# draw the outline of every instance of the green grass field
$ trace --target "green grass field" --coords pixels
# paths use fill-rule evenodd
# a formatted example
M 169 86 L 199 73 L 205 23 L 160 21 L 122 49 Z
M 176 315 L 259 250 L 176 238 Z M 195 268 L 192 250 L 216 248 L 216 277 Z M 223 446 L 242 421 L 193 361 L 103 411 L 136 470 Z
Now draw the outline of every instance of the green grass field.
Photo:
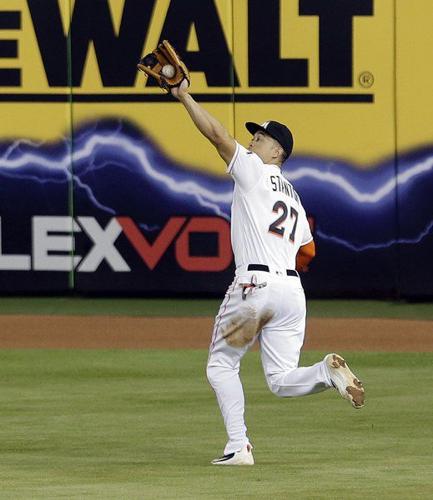
M 225 441 L 225 434 L 214 396 L 204 377 L 206 351 L 94 351 L 2 350 L 0 354 L 0 497 L 13 499 L 80 498 L 147 499 L 231 499 L 235 498 L 288 499 L 433 499 L 433 471 L 432 462 L 433 354 L 386 354 L 344 353 L 367 387 L 367 406 L 358 412 L 332 391 L 298 399 L 277 399 L 266 387 L 257 352 L 249 353 L 245 358 L 242 371 L 247 401 L 247 421 L 255 451 L 256 466 L 249 468 L 220 468 L 209 465 L 209 461 L 221 452 Z M 319 359 L 324 353 L 308 352 L 303 355 L 303 365 Z
M 26 314 L 47 315 L 56 314 L 73 315 L 108 315 L 145 316 L 215 316 L 222 299 L 158 299 L 124 298 L 70 297 L 3 297 L 0 301 L 0 314 Z M 309 317 L 341 317 L 350 318 L 355 317 L 433 320 L 433 302 L 415 303 L 410 303 L 402 301 L 344 300 L 308 300 L 307 304 Z

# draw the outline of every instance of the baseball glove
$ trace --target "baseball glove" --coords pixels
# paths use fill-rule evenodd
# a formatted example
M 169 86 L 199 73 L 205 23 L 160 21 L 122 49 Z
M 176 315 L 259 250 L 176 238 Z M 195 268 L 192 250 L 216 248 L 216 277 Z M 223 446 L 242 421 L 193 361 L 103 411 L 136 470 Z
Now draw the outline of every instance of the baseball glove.
M 186 66 L 179 57 L 170 43 L 164 39 L 153 52 L 142 58 L 137 66 L 139 70 L 156 79 L 159 85 L 165 92 L 169 93 L 171 89 L 179 86 L 185 78 L 190 85 L 189 71 Z

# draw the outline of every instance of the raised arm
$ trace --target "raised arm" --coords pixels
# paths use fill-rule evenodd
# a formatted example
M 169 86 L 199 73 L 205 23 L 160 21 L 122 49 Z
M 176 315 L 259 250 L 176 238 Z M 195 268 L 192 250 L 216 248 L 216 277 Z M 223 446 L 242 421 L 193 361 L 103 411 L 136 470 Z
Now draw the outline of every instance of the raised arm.
M 172 95 L 176 98 L 183 104 L 199 131 L 213 144 L 224 161 L 229 164 L 233 157 L 236 149 L 236 143 L 222 124 L 197 103 L 189 93 L 186 80 L 179 86 L 171 90 Z

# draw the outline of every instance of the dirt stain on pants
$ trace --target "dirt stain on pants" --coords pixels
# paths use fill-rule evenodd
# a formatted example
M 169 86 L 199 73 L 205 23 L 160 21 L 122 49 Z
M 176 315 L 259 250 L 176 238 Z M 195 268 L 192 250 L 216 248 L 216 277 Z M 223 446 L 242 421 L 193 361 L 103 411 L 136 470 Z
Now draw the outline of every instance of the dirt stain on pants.
M 231 347 L 236 347 L 238 348 L 243 347 L 250 343 L 260 332 L 267 322 L 272 318 L 273 314 L 272 310 L 264 310 L 258 317 L 257 311 L 252 308 L 245 310 L 243 315 L 231 320 L 222 331 L 222 336 Z

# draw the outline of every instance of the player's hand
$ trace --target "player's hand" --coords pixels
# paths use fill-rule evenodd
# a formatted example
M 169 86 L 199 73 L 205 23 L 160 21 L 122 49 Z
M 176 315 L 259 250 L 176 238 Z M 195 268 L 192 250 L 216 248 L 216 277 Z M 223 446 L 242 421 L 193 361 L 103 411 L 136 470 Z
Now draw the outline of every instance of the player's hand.
M 176 99 L 181 100 L 188 92 L 189 84 L 188 82 L 185 78 L 178 87 L 175 87 L 171 89 L 171 93 Z

